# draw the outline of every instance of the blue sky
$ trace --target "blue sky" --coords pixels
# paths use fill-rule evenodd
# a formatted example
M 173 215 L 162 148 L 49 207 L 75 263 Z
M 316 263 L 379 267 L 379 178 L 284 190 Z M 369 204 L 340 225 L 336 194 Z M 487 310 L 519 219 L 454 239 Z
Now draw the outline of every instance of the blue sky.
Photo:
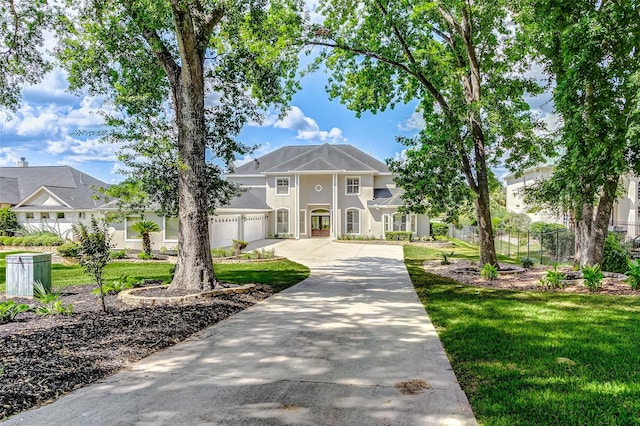
M 116 145 L 100 143 L 96 140 L 81 133 L 101 128 L 102 120 L 99 113 L 103 107 L 101 100 L 85 95 L 78 96 L 67 92 L 67 84 L 64 73 L 58 69 L 48 74 L 39 85 L 25 88 L 23 92 L 23 102 L 18 111 L 9 116 L 1 111 L 0 144 L 0 166 L 14 166 L 21 157 L 25 157 L 30 166 L 59 165 L 70 165 L 109 183 L 117 182 L 125 178 L 116 172 L 119 165 L 115 158 Z M 259 156 L 283 146 L 295 144 L 344 143 L 351 144 L 381 160 L 399 155 L 403 148 L 395 139 L 397 135 L 410 136 L 416 134 L 420 125 L 414 114 L 416 104 L 399 106 L 394 110 L 374 115 L 366 113 L 359 119 L 336 100 L 330 101 L 324 89 L 327 76 L 321 72 L 306 76 L 302 81 L 303 89 L 295 95 L 287 116 L 280 121 L 274 116 L 268 117 L 263 126 L 247 126 L 239 138 L 244 142 L 261 146 L 254 156 Z

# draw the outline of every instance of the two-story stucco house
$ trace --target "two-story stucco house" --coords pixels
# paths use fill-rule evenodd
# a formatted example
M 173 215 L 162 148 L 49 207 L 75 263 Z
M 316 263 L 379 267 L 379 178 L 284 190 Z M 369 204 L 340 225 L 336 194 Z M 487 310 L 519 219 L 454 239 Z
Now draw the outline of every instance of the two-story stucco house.
M 524 202 L 523 197 L 524 188 L 533 184 L 537 181 L 547 179 L 553 174 L 554 166 L 544 165 L 525 170 L 522 175 L 516 177 L 513 173 L 503 177 L 506 183 L 506 209 L 511 212 L 527 214 L 533 222 L 539 221 L 549 223 L 558 223 L 568 227 L 572 226 L 570 214 L 566 213 L 558 215 L 543 209 L 533 209 Z M 621 179 L 621 192 L 613 207 L 609 225 L 610 230 L 627 234 L 627 238 L 633 238 L 640 235 L 640 177 L 630 174 L 625 174 Z
M 296 238 L 354 236 L 384 238 L 385 231 L 411 231 L 417 236 L 429 236 L 429 219 L 424 215 L 398 213 L 398 209 L 402 204 L 400 189 L 396 188 L 392 178 L 392 174 L 384 163 L 350 145 L 317 145 L 285 146 L 237 168 L 234 174 L 226 175 L 228 179 L 241 185 L 246 191 L 242 196 L 235 200 L 229 208 L 222 208 L 217 211 L 222 216 L 241 205 L 248 211 L 252 204 L 266 214 L 265 221 L 266 234 Z

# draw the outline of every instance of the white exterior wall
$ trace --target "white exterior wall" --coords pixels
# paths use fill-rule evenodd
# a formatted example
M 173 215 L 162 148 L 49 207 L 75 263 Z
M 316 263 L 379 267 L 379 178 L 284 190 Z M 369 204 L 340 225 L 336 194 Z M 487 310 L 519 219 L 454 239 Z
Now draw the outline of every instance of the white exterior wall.
M 506 210 L 513 213 L 524 213 L 528 215 L 532 222 L 536 222 L 555 223 L 567 225 L 564 221 L 562 217 L 544 210 L 531 212 L 529 206 L 524 202 L 522 193 L 525 187 L 532 185 L 537 181 L 547 179 L 553 172 L 553 167 L 546 166 L 528 170 L 521 176 L 517 178 L 511 175 L 505 177 L 506 185 Z

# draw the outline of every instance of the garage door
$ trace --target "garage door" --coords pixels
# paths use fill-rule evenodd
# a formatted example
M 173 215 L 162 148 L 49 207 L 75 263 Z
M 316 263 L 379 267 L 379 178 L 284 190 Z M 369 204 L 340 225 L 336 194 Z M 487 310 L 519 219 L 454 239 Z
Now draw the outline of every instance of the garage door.
M 239 239 L 239 215 L 221 215 L 219 216 L 214 216 L 210 221 L 210 229 L 209 227 L 212 248 L 227 247 L 232 245 L 234 239 Z
M 249 242 L 262 239 L 264 238 L 264 215 L 246 215 L 244 222 L 244 240 Z

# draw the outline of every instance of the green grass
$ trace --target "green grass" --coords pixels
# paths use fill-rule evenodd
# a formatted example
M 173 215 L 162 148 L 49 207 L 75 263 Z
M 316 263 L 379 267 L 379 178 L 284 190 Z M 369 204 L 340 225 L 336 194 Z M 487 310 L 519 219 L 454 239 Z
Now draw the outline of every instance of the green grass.
M 257 283 L 271 285 L 274 292 L 279 292 L 305 279 L 309 274 L 309 268 L 288 260 L 280 260 L 266 263 L 250 263 L 216 264 L 215 270 L 219 280 L 234 284 Z M 131 262 L 111 262 L 104 270 L 104 281 L 116 280 L 123 275 L 140 279 L 169 280 L 171 264 L 162 262 L 135 263 Z M 84 273 L 79 265 L 70 265 L 52 264 L 52 286 L 60 287 L 89 284 L 93 281 Z M 6 289 L 5 277 L 6 273 L 5 258 L 11 252 L 0 253 L 0 292 L 4 293 Z
M 437 330 L 458 378 L 472 405 L 479 422 L 486 425 L 622 425 L 640 424 L 640 298 L 536 292 L 520 292 L 488 289 L 469 286 L 425 272 L 421 265 L 426 258 L 439 259 L 438 251 L 405 246 L 405 261 L 415 287 Z M 463 256 L 468 256 L 469 248 L 464 248 Z
M 310 272 L 309 268 L 300 264 L 285 259 L 283 260 L 268 262 L 215 264 L 215 271 L 219 280 L 225 282 L 232 282 L 237 284 L 254 283 L 266 284 L 270 285 L 275 293 L 279 292 L 307 278 Z

